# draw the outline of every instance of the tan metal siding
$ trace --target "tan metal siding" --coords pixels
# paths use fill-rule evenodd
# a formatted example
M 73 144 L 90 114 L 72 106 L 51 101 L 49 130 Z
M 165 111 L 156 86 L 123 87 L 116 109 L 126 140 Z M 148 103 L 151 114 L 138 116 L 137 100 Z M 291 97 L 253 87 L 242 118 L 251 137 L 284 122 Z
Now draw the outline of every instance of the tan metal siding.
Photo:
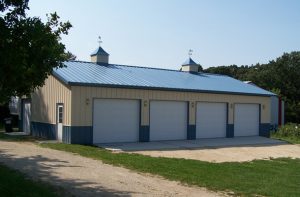
M 198 93 L 152 90 L 127 89 L 119 88 L 90 87 L 78 86 L 72 86 L 72 126 L 92 126 L 92 120 L 93 98 L 112 98 L 135 99 L 140 99 L 142 103 L 141 114 L 141 125 L 149 125 L 149 102 L 152 100 L 168 100 L 189 101 L 189 124 L 195 124 L 196 104 L 197 101 L 217 102 L 227 102 L 229 105 L 228 111 L 228 115 L 229 124 L 233 124 L 234 108 L 234 103 L 254 103 L 261 104 L 262 108 L 261 113 L 261 119 L 262 123 L 270 123 L 270 97 L 250 96 L 241 95 L 219 94 Z M 87 104 L 86 100 L 89 100 L 89 103 Z
M 63 121 L 64 125 L 71 125 L 71 92 L 70 88 L 66 86 L 59 81 L 51 75 L 45 80 L 45 85 L 38 89 L 31 95 L 32 103 L 31 107 L 32 113 L 31 121 L 47 123 L 56 124 L 56 103 L 64 103 L 64 114 Z

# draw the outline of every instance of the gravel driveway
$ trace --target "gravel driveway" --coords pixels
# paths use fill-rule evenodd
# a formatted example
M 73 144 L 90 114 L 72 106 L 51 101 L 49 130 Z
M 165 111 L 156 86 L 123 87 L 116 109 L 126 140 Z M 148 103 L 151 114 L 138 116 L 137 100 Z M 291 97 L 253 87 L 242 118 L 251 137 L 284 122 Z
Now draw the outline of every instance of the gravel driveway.
M 268 145 L 264 146 L 260 145 L 256 145 L 240 147 L 221 147 L 193 149 L 188 150 L 184 149 L 180 150 L 158 150 L 136 151 L 131 152 L 146 155 L 154 157 L 159 157 L 180 158 L 191 159 L 218 163 L 225 162 L 240 162 L 251 161 L 257 159 L 264 159 L 285 157 L 300 158 L 300 145 L 284 144 L 279 145 Z
M 69 153 L 40 147 L 30 143 L 20 143 L 0 141 L 0 162 L 5 164 L 12 168 L 19 170 L 35 179 L 39 179 L 64 188 L 72 194 L 76 196 L 162 196 L 221 196 L 221 194 L 208 191 L 204 188 L 192 187 L 184 186 L 177 182 L 173 181 L 169 181 L 159 177 L 155 177 L 151 175 L 140 174 L 120 167 L 115 167 L 110 165 L 104 164 L 100 161 L 93 160 Z

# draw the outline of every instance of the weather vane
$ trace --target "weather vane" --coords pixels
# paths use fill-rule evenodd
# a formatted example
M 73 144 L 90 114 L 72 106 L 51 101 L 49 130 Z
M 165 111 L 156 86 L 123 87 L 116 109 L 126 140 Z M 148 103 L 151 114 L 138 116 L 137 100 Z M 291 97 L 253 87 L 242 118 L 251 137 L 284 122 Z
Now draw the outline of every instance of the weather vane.
M 191 49 L 189 49 L 188 54 L 190 58 L 192 56 L 193 50 Z
M 101 36 L 98 36 L 99 41 L 98 39 L 99 46 L 101 46 L 102 40 L 101 41 Z

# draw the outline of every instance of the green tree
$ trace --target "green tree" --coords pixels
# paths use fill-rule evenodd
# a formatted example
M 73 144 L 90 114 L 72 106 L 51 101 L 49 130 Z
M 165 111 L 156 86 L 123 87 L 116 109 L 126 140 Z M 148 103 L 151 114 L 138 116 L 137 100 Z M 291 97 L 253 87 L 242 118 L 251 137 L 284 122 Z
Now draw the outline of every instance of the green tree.
M 76 60 L 77 57 L 75 57 L 77 56 L 71 53 L 72 52 L 67 51 L 65 54 L 65 59 L 68 60 Z
M 40 18 L 27 16 L 25 12 L 29 9 L 28 4 L 28 0 L 0 0 L 0 84 L 0 102 L 6 102 L 12 96 L 16 96 L 29 95 L 36 88 L 43 85 L 45 80 L 54 68 L 63 66 L 62 62 L 68 59 L 68 57 L 65 53 L 65 47 L 61 42 L 61 34 L 68 34 L 68 30 L 73 26 L 68 22 L 61 22 L 59 16 L 55 13 L 47 15 L 48 19 L 47 23 L 43 23 Z
M 262 65 L 258 68 L 255 78 L 252 74 L 252 81 L 261 87 L 269 90 L 276 89 L 280 90 L 279 96 L 285 100 L 286 106 L 285 110 L 286 120 L 289 122 L 295 122 L 300 123 L 300 52 L 292 52 L 290 53 L 285 53 L 280 57 L 275 60 L 271 61 L 267 64 Z
M 226 66 L 210 67 L 208 68 L 204 71 L 210 73 L 221 74 L 237 78 L 235 72 L 235 71 L 238 67 L 235 65 L 229 65 L 231 66 Z

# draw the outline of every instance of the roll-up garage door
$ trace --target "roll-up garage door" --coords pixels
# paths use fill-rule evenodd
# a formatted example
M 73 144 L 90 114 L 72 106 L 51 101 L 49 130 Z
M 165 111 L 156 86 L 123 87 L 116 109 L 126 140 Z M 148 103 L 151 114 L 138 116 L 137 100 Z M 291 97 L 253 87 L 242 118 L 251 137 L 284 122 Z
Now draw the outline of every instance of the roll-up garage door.
M 226 137 L 227 112 L 227 107 L 226 103 L 201 102 L 197 102 L 196 117 L 196 138 L 213 138 Z
M 171 101 L 151 101 L 150 104 L 150 141 L 169 140 L 182 140 L 187 138 L 187 112 L 188 114 L 187 102 Z
M 111 99 L 94 99 L 93 114 L 93 143 L 104 143 L 127 142 L 134 142 L 138 141 L 139 136 L 140 104 L 139 100 L 133 100 Z
M 259 135 L 259 105 L 257 104 L 235 104 L 234 115 L 234 136 L 255 136 Z

